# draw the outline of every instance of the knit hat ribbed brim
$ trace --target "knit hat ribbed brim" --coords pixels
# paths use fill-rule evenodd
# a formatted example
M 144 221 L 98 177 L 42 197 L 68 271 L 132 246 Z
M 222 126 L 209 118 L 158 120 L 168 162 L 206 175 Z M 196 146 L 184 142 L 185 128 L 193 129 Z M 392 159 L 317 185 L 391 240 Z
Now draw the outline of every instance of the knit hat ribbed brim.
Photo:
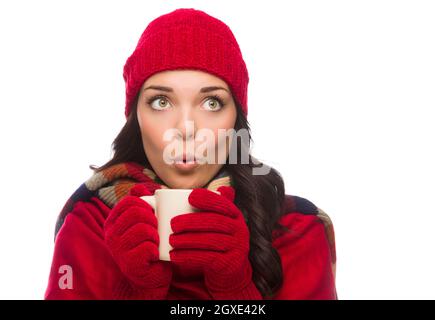
M 125 116 L 128 117 L 134 101 L 142 85 L 149 77 L 158 72 L 169 70 L 186 69 L 194 69 L 204 71 L 219 77 L 227 83 L 236 101 L 241 105 L 243 112 L 247 117 L 247 92 L 249 80 L 249 75 L 238 44 L 231 30 L 226 24 L 202 11 L 191 8 L 184 8 L 172 11 L 157 18 L 150 23 L 142 34 L 133 53 L 129 57 L 124 66 L 123 72 L 126 88 Z

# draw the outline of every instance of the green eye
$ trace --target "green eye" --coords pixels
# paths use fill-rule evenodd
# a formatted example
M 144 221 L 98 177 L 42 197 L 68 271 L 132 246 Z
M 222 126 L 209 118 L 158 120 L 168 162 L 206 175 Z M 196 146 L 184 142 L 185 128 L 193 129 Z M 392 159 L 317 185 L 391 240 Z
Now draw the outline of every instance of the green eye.
M 206 100 L 205 107 L 207 110 L 212 111 L 217 111 L 223 108 L 224 105 L 222 101 L 219 97 L 215 96 L 213 96 Z
M 170 106 L 169 102 L 165 96 L 157 96 L 150 98 L 147 102 L 147 103 L 152 109 L 157 110 L 164 110 L 168 108 Z

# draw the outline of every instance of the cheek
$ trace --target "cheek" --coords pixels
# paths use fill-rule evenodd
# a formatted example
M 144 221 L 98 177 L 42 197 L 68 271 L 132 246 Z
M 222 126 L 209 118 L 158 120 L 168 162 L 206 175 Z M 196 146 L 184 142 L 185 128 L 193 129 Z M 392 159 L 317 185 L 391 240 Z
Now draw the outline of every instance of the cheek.
M 198 127 L 211 130 L 217 138 L 218 131 L 219 129 L 224 130 L 228 130 L 234 128 L 236 119 L 236 111 L 235 106 L 229 106 L 217 114 L 212 112 L 204 113 L 202 117 L 198 117 Z
M 231 130 L 233 131 L 235 123 L 236 115 L 234 109 L 234 113 L 230 112 L 218 117 L 213 115 L 208 119 L 202 119 L 201 127 L 206 130 L 208 130 L 212 133 L 211 137 L 207 139 L 208 150 L 210 148 L 215 150 L 215 161 L 219 163 L 224 163 L 221 161 L 224 161 L 229 152 L 231 143 Z M 204 155 L 207 155 L 207 151 L 206 151 Z
M 146 154 L 148 158 L 154 158 L 159 157 L 161 153 L 165 146 L 165 142 L 163 140 L 163 135 L 166 129 L 161 121 L 156 120 L 158 119 L 153 119 L 152 115 L 148 115 L 138 118 L 140 126 L 141 133 L 144 149 Z

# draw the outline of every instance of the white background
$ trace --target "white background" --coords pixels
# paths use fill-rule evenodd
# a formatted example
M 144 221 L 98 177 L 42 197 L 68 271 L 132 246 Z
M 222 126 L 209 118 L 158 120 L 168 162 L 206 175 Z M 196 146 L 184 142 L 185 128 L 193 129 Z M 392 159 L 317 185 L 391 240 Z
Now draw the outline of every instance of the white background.
M 111 156 L 111 144 L 124 123 L 124 85 L 121 69 L 148 23 L 160 15 L 181 7 L 192 7 L 203 10 L 228 24 L 237 38 L 250 73 L 249 96 L 249 115 L 254 141 L 254 155 L 279 170 L 285 178 L 287 193 L 305 197 L 327 212 L 334 222 L 337 248 L 337 289 L 340 299 L 434 299 L 435 269 L 434 149 L 435 65 L 435 6 L 433 1 L 220 1 L 2 1 L 0 5 L 0 137 L 1 141 L 0 222 L 0 299 L 42 299 L 47 283 L 52 254 L 55 219 L 71 193 L 91 175 L 90 164 L 103 165 Z

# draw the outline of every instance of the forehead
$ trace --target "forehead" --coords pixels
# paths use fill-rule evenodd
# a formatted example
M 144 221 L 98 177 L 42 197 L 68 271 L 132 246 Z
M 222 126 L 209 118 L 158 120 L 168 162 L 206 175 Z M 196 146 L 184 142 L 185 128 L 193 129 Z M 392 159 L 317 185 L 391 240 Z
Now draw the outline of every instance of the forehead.
M 210 73 L 199 70 L 183 69 L 185 70 L 172 70 L 164 71 L 156 73 L 151 76 L 144 82 L 143 86 L 152 85 L 163 85 L 171 87 L 175 89 L 179 88 L 180 90 L 184 87 L 201 87 L 209 85 L 218 85 L 228 89 L 228 86 L 224 80 Z

